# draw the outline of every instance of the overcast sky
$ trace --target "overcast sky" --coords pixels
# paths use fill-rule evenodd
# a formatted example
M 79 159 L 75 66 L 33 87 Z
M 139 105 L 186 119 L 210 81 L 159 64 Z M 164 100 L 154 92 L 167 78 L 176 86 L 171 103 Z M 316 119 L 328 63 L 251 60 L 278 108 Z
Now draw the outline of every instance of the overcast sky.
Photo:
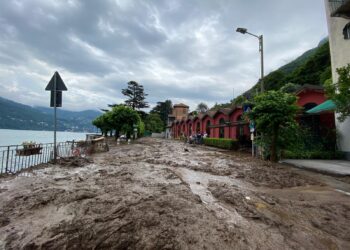
M 246 27 L 252 33 L 264 35 L 265 55 L 265 74 L 276 69 L 317 45 L 320 40 L 327 36 L 326 20 L 323 0 L 295 0 L 291 1 L 269 0 L 158 0 L 150 1 L 110 0 L 0 0 L 0 96 L 29 105 L 49 106 L 49 94 L 44 89 L 54 72 L 58 70 L 69 90 L 63 94 L 63 109 L 75 110 L 103 108 L 110 103 L 120 103 L 125 101 L 120 89 L 125 88 L 128 81 L 133 80 L 143 85 L 148 95 L 147 99 L 153 107 L 157 101 L 171 99 L 174 103 L 183 102 L 194 108 L 200 102 L 204 102 L 211 106 L 216 102 L 223 103 L 242 93 L 256 83 L 260 74 L 260 63 L 257 38 L 235 32 L 236 27 Z

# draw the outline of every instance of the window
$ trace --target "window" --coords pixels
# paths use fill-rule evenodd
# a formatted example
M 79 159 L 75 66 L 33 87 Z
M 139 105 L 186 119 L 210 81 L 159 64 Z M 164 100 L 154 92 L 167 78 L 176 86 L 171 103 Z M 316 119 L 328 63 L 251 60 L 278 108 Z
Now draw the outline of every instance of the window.
M 349 40 L 350 38 L 350 22 L 346 25 L 345 26 L 343 30 L 344 39 Z

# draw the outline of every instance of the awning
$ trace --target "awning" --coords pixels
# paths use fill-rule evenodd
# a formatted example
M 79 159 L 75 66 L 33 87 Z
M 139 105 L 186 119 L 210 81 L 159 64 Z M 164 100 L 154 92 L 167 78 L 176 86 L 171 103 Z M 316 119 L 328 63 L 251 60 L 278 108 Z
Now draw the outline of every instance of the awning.
M 327 100 L 319 105 L 307 111 L 306 112 L 306 113 L 311 114 L 316 114 L 328 111 L 334 111 L 336 107 L 335 103 L 331 100 Z

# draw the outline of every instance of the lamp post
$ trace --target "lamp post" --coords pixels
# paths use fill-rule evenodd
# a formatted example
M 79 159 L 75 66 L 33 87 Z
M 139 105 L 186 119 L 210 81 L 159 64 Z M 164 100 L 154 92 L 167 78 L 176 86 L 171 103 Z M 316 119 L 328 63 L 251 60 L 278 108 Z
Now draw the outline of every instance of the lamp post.
M 260 82 L 261 88 L 261 92 L 264 92 L 264 84 L 263 80 L 264 74 L 264 60 L 263 43 L 263 35 L 258 36 L 258 35 L 253 34 L 249 32 L 248 32 L 246 28 L 237 28 L 236 31 L 237 32 L 244 34 L 248 34 L 255 37 L 259 39 L 259 51 L 261 55 L 261 80 L 260 78 L 261 84 Z

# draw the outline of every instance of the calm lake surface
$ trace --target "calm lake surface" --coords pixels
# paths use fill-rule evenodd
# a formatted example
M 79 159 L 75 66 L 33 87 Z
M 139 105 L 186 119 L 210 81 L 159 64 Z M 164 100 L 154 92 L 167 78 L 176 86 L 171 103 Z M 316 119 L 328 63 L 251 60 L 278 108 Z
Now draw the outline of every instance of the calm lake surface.
M 0 129 L 0 146 L 17 145 L 21 145 L 25 141 L 33 141 L 37 143 L 53 143 L 54 139 L 54 131 L 43 131 L 21 130 Z M 62 142 L 76 140 L 85 140 L 87 133 L 67 132 L 57 132 L 57 142 Z

